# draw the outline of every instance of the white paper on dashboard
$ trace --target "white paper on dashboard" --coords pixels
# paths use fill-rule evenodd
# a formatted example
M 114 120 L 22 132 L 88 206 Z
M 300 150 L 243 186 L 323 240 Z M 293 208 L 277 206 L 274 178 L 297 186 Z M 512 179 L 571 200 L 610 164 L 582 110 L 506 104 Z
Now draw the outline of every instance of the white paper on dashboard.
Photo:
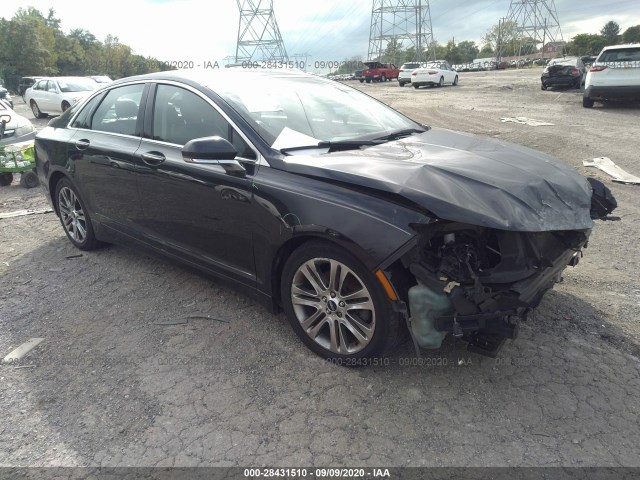
M 291 148 L 317 145 L 321 140 L 312 137 L 289 128 L 285 127 L 273 144 L 272 148 L 279 150 L 283 148 Z

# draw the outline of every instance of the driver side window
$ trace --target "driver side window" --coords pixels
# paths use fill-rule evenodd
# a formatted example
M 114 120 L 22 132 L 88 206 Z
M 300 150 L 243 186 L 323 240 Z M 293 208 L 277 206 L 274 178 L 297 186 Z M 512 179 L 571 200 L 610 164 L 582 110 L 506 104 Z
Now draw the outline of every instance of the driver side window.
M 176 86 L 159 84 L 157 88 L 153 116 L 153 139 L 179 145 L 183 145 L 192 139 L 213 136 L 218 136 L 227 140 L 234 145 L 240 157 L 256 159 L 255 153 L 235 130 L 218 111 L 201 97 L 190 91 Z

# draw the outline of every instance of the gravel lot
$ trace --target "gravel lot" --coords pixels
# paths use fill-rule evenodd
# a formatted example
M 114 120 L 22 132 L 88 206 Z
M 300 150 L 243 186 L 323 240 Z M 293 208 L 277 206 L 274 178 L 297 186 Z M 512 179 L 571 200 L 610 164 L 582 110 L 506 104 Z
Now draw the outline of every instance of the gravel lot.
M 46 339 L 17 365 L 0 365 L 0 465 L 5 466 L 528 466 L 640 466 L 640 283 L 639 279 L 640 187 L 616 184 L 599 171 L 581 167 L 582 160 L 606 155 L 629 172 L 640 175 L 638 145 L 640 107 L 612 106 L 582 109 L 579 91 L 539 91 L 539 70 L 461 73 L 460 86 L 417 90 L 392 83 L 354 85 L 423 123 L 510 140 L 554 154 L 580 171 L 604 180 L 619 200 L 619 222 L 599 222 L 579 267 L 567 270 L 563 281 L 545 299 L 516 341 L 507 343 L 496 360 L 469 354 L 463 344 L 452 342 L 422 358 L 423 365 L 408 366 L 416 357 L 408 344 L 393 354 L 387 367 L 346 369 L 323 362 L 299 342 L 283 316 L 275 316 L 221 283 L 141 251 L 114 246 L 78 256 L 53 213 L 0 219 L 0 358 L 33 336 Z M 0 189 L 0 212 L 48 206 L 40 189 L 26 190 L 15 184 Z M 539 127 L 500 122 L 502 117 L 523 116 L 556 124 Z M 33 118 L 19 98 L 15 110 Z M 41 127 L 47 120 L 33 120 Z

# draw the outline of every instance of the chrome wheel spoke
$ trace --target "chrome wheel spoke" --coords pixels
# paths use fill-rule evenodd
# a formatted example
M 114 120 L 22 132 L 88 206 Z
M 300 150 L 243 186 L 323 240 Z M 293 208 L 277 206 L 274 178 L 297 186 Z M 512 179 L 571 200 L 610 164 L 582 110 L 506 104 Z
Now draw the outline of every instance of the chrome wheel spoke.
M 328 317 L 324 317 L 321 321 L 316 324 L 313 328 L 307 331 L 307 332 L 311 338 L 317 341 L 317 338 L 320 332 L 328 321 Z
M 370 336 L 373 330 L 351 314 L 347 314 L 344 318 L 342 323 L 356 338 L 360 343 L 366 343 L 370 340 Z
M 337 322 L 331 320 L 327 323 L 329 324 L 330 336 L 330 349 L 331 351 L 336 353 L 340 353 L 339 350 L 337 337 L 338 335 L 338 326 Z
M 78 236 L 77 240 L 80 242 L 84 241 L 84 239 L 86 235 L 86 229 L 83 223 L 78 219 L 75 224 L 76 228 L 77 236 Z
M 362 299 L 357 301 L 347 302 L 347 311 L 354 310 L 368 310 L 373 311 L 374 307 L 373 303 L 370 298 L 365 298 L 367 299 Z
M 302 327 L 307 331 L 314 326 L 319 319 L 321 320 L 320 323 L 324 323 L 322 322 L 324 314 L 323 310 L 319 310 L 310 316 L 305 320 L 301 322 Z
M 304 276 L 315 291 L 316 295 L 320 295 L 320 293 L 326 289 L 322 281 L 320 273 L 318 271 L 314 262 L 310 260 L 310 262 L 305 263 L 300 271 Z

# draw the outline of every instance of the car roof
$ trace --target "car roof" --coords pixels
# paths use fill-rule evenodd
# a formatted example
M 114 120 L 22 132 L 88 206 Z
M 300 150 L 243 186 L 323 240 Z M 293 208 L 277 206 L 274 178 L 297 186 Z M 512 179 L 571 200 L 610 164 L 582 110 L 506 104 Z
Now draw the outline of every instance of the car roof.
M 640 48 L 640 43 L 636 43 L 634 44 L 628 43 L 630 44 L 613 45 L 604 47 L 603 50 L 623 49 L 632 48 Z
M 205 86 L 209 86 L 221 82 L 238 80 L 239 76 L 250 78 L 254 78 L 258 81 L 265 78 L 281 78 L 322 79 L 328 81 L 325 78 L 295 69 L 241 69 L 230 68 L 228 69 L 200 69 L 174 70 L 159 72 L 123 78 L 115 81 L 109 84 L 109 88 L 124 83 L 128 83 L 132 81 L 157 80 L 180 81 L 194 82 Z

